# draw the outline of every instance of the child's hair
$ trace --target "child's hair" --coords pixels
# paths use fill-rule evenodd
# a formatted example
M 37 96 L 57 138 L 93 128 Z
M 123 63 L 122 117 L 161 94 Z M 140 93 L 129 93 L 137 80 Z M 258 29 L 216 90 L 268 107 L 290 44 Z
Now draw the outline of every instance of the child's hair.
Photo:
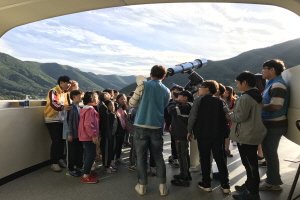
M 244 83 L 242 82 L 246 81 L 248 86 L 251 87 L 255 87 L 256 83 L 256 79 L 254 74 L 248 71 L 245 71 L 241 73 L 236 77 L 236 80 L 240 82 L 240 83 Z
M 79 94 L 83 94 L 83 91 L 79 90 L 74 90 L 70 92 L 70 97 L 72 101 L 73 99 L 73 97 L 79 95 Z
M 226 89 L 224 85 L 220 83 L 219 84 L 219 94 L 220 96 L 223 95 Z
M 113 89 L 108 88 L 103 91 L 104 92 L 108 92 L 106 93 L 112 94 L 113 93 Z
M 219 86 L 217 82 L 214 80 L 207 80 L 205 81 L 200 85 L 203 86 L 209 89 L 209 90 L 211 94 L 215 94 L 218 90 Z
M 256 82 L 256 86 L 261 93 L 264 91 L 266 83 L 266 80 L 262 78 L 262 74 L 257 73 L 256 75 L 255 73 Z
M 106 100 L 104 101 L 103 101 L 107 108 L 107 110 L 110 103 L 112 103 L 113 105 L 114 102 L 110 100 Z M 109 111 L 110 110 L 108 110 L 108 111 Z
M 105 97 L 106 94 L 110 94 L 107 92 L 103 92 L 99 94 L 99 100 L 101 101 L 105 101 L 106 100 Z
M 60 85 L 61 80 L 63 82 L 67 82 L 71 83 L 71 81 L 70 77 L 66 76 L 60 76 L 57 81 L 57 84 Z
M 126 99 L 126 95 L 122 93 L 120 94 L 116 97 L 116 101 L 118 104 L 118 101 L 123 95 Z M 121 108 L 124 110 L 128 107 L 127 106 L 125 103 Z
M 90 103 L 94 102 L 92 100 L 93 96 L 97 93 L 95 92 L 93 92 L 89 91 L 85 93 L 83 98 L 82 101 L 83 99 L 83 104 L 86 105 L 89 103 Z
M 156 78 L 161 79 L 167 74 L 167 69 L 164 67 L 160 65 L 156 65 L 152 67 L 151 71 L 151 75 Z
M 232 87 L 231 86 L 227 86 L 225 87 L 228 92 L 229 92 L 229 96 L 227 97 L 227 101 L 230 102 L 231 102 L 235 95 L 235 93 Z
M 119 91 L 115 89 L 114 90 L 113 89 L 114 93 L 119 93 Z
M 264 63 L 262 67 L 265 68 L 263 67 L 268 67 L 270 70 L 270 68 L 274 68 L 275 72 L 277 76 L 281 75 L 282 72 L 286 69 L 285 66 L 284 62 L 282 60 L 276 59 L 271 59 L 273 60 L 269 60 L 265 62 Z
M 180 86 L 176 85 L 170 88 L 170 92 L 172 92 L 174 90 L 183 91 L 183 88 Z

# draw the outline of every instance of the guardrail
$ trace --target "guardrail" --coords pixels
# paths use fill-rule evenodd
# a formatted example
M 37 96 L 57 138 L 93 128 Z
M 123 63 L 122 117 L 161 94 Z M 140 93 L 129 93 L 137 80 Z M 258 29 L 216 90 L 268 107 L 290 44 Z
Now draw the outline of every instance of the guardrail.
M 24 107 L 24 100 L 0 100 L 0 109 L 16 108 L 20 108 Z M 46 106 L 46 100 L 30 100 L 29 107 L 35 107 L 42 106 Z

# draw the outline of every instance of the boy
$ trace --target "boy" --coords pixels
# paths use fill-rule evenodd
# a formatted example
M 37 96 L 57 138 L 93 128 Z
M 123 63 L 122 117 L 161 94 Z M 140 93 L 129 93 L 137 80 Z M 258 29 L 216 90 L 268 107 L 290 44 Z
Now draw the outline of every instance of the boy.
M 202 83 L 199 88 L 199 97 L 195 99 L 191 110 L 190 115 L 188 122 L 188 139 L 190 142 L 193 130 L 194 136 L 197 140 L 200 157 L 202 173 L 202 182 L 198 182 L 198 187 L 208 192 L 212 191 L 210 174 L 211 170 L 211 164 L 210 157 L 211 151 L 218 166 L 222 192 L 227 194 L 230 193 L 230 188 L 228 176 L 228 170 L 224 158 L 224 140 L 228 131 L 227 121 L 225 117 L 225 113 L 223 109 L 223 101 L 213 95 L 218 91 L 218 83 L 213 80 L 209 80 Z
M 235 186 L 235 190 L 242 193 L 239 195 L 232 195 L 234 199 L 239 200 L 244 200 L 248 199 L 255 200 L 260 200 L 259 191 L 260 176 L 259 175 L 257 157 L 257 147 L 262 141 L 266 133 L 266 129 L 262 121 L 261 114 L 263 106 L 263 99 L 259 91 L 255 88 L 256 82 L 255 75 L 250 72 L 246 71 L 240 74 L 236 77 L 237 87 L 240 92 L 243 92 L 241 97 L 235 101 L 234 112 L 227 114 L 228 119 L 230 119 L 233 123 L 231 129 L 230 135 L 230 139 L 237 142 L 240 155 L 242 163 L 246 170 L 247 175 L 247 179 L 244 185 L 240 186 Z
M 67 167 L 65 163 L 62 159 L 63 159 L 64 147 L 64 141 L 62 138 L 63 131 L 64 111 L 67 111 L 71 109 L 69 105 L 68 90 L 71 85 L 71 79 L 67 76 L 59 76 L 56 87 L 52 88 L 48 93 L 47 98 L 47 103 L 45 107 L 44 112 L 45 122 L 48 129 L 52 142 L 50 151 L 51 163 L 51 169 L 55 172 L 61 172 L 61 167 L 65 168 Z
M 84 95 L 82 91 L 78 90 L 74 90 L 70 92 L 70 97 L 73 102 L 71 105 L 71 110 L 67 112 L 67 116 L 65 119 L 66 124 L 67 122 L 67 126 L 64 126 L 64 139 L 67 139 L 67 149 L 68 169 L 65 175 L 76 177 L 80 176 L 82 171 L 83 164 L 82 159 L 83 161 L 83 151 L 84 151 L 82 142 L 78 140 L 78 128 L 80 117 L 80 110 L 79 103 L 82 102 L 83 95 Z
M 167 105 L 168 113 L 172 116 L 171 129 L 171 135 L 174 139 L 176 146 L 177 155 L 179 160 L 180 168 L 180 175 L 174 175 L 174 180 L 171 181 L 171 184 L 177 186 L 184 186 L 186 187 L 190 185 L 189 181 L 191 178 L 189 170 L 190 166 L 189 151 L 189 147 L 187 137 L 188 132 L 187 131 L 188 119 L 194 98 L 190 92 L 185 90 L 181 92 L 174 94 L 176 98 Z

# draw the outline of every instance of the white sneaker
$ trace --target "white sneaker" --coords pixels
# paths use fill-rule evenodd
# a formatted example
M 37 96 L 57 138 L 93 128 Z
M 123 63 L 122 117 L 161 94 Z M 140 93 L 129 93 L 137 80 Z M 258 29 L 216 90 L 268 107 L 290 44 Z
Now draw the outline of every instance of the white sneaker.
M 160 194 L 161 196 L 165 196 L 168 195 L 168 189 L 166 185 L 167 184 L 159 184 L 159 188 Z
M 146 193 L 146 186 L 144 185 L 142 185 L 138 183 L 135 187 L 136 192 L 141 195 L 145 195 Z
M 259 186 L 259 190 L 262 191 L 279 191 L 283 189 L 278 185 L 272 185 L 265 182 L 261 183 Z
M 92 166 L 91 171 L 94 171 L 100 169 L 101 167 L 102 166 L 98 165 L 94 162 Z
M 51 168 L 54 172 L 61 172 L 62 171 L 61 167 L 57 164 L 53 164 L 52 163 Z
M 126 162 L 121 158 L 117 159 L 116 158 L 115 163 L 118 164 L 124 165 L 128 162 Z
M 59 166 L 62 168 L 67 168 L 67 166 L 65 162 L 63 161 L 65 160 L 60 159 L 58 162 Z

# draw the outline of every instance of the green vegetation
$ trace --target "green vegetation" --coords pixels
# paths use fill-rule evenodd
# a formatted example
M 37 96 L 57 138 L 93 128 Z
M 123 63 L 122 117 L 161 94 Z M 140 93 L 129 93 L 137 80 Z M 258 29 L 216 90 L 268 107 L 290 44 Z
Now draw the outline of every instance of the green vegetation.
M 42 63 L 26 61 L 22 61 L 3 53 L 0 53 L 0 100 L 17 99 L 25 99 L 25 95 L 30 95 L 34 99 L 45 98 L 49 89 L 54 87 L 59 76 L 66 75 L 72 79 L 78 81 L 80 89 L 84 91 L 102 90 L 105 88 L 110 88 L 119 90 L 131 83 L 135 82 L 135 76 L 100 75 L 89 72 L 83 72 L 79 69 L 68 66 L 60 65 L 56 63 Z
M 257 49 L 245 52 L 235 57 L 229 59 L 218 61 L 210 61 L 209 59 L 207 66 L 196 70 L 205 80 L 215 80 L 227 86 L 235 86 L 235 77 L 241 72 L 246 70 L 255 73 L 261 73 L 262 67 L 263 62 L 270 59 L 280 59 L 284 61 L 287 69 L 288 68 L 296 66 L 300 64 L 300 58 L 299 54 L 300 50 L 300 39 L 297 39 L 290 41 L 265 48 Z M 188 74 L 178 74 L 171 77 L 167 77 L 163 82 L 169 89 L 172 85 L 172 82 L 182 86 L 185 86 L 189 80 L 188 79 Z M 136 89 L 136 84 L 134 83 L 122 89 L 121 92 L 128 94 Z

